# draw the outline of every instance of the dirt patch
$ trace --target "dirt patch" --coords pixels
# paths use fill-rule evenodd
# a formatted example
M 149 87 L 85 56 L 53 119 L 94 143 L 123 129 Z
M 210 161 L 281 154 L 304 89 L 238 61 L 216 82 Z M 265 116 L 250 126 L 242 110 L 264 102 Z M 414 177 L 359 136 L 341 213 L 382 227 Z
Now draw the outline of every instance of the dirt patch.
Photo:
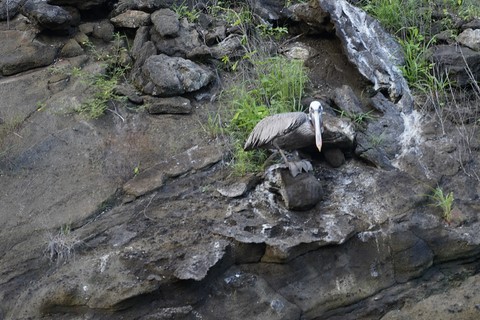
M 329 38 L 317 36 L 313 37 L 303 37 L 300 41 L 314 50 L 311 56 L 304 65 L 309 69 L 310 87 L 307 92 L 313 96 L 320 95 L 332 97 L 335 89 L 345 85 L 349 85 L 360 99 L 366 105 L 369 97 L 367 89 L 371 87 L 371 83 L 360 74 L 355 66 L 349 62 L 343 51 L 341 42 L 338 38 L 334 37 Z

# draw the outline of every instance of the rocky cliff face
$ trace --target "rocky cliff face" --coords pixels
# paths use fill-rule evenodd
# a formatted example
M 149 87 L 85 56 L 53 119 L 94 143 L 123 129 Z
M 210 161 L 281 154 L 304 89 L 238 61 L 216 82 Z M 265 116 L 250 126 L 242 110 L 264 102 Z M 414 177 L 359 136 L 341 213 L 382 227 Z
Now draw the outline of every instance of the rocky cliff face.
M 205 14 L 195 24 L 181 18 L 171 9 L 173 1 L 120 1 L 112 9 L 104 1 L 0 1 L 0 52 L 0 226 L 0 319 L 432 319 L 477 319 L 480 315 L 478 280 L 480 267 L 478 127 L 475 88 L 463 92 L 462 99 L 441 115 L 418 107 L 396 64 L 403 62 L 398 46 L 372 18 L 345 1 L 319 1 L 313 5 L 294 5 L 287 11 L 276 1 L 255 4 L 254 9 L 265 19 L 285 19 L 308 35 L 278 49 L 288 55 L 302 55 L 311 72 L 310 96 L 322 95 L 333 105 L 350 112 L 373 111 L 375 116 L 355 131 L 355 144 L 342 145 L 339 157 L 323 154 L 312 159 L 314 170 L 291 179 L 286 171 L 271 169 L 262 176 L 231 178 L 228 166 L 228 142 L 210 138 L 203 129 L 209 112 L 222 103 L 215 99 L 222 81 L 228 81 L 233 75 L 215 67 L 223 56 L 242 57 L 241 36 L 226 23 Z M 109 52 L 126 55 L 121 60 L 132 66 L 127 81 L 116 89 L 123 102 L 110 102 L 105 115 L 93 121 L 73 112 L 92 94 L 91 86 L 71 74 L 53 72 L 62 68 L 96 74 L 108 72 L 85 47 L 86 39 Z M 431 202 L 436 186 L 455 195 L 451 219 Z M 465 73 L 443 54 L 440 46 L 433 56 L 444 59 L 444 67 L 465 80 Z M 113 44 L 115 29 L 128 33 L 130 46 Z M 478 57 L 478 49 L 460 48 Z M 361 93 L 373 89 L 369 97 Z

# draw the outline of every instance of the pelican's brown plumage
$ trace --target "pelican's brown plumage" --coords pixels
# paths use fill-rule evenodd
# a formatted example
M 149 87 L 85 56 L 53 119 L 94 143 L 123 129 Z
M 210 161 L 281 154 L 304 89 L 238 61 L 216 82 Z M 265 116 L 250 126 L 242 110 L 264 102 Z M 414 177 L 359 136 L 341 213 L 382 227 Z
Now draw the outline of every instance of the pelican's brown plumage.
M 314 101 L 310 103 L 308 115 L 302 112 L 294 112 L 278 114 L 266 117 L 259 122 L 252 131 L 245 144 L 244 149 L 249 150 L 256 148 L 261 148 L 270 149 L 274 147 L 279 150 L 294 176 L 299 173 L 292 169 L 292 163 L 287 160 L 281 149 L 291 151 L 314 145 L 321 151 L 322 145 L 322 117 L 323 109 L 322 104 L 318 101 Z

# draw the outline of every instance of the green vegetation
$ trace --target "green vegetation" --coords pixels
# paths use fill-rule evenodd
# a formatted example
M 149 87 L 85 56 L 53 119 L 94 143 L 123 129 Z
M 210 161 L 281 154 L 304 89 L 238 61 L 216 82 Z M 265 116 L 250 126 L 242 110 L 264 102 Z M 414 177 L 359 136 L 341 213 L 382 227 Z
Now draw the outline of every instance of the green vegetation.
M 108 50 L 100 51 L 90 42 L 86 42 L 82 43 L 97 61 L 101 62 L 103 69 L 102 73 L 90 73 L 83 70 L 81 68 L 75 67 L 69 70 L 51 68 L 52 73 L 63 73 L 75 78 L 79 78 L 83 82 L 87 84 L 92 91 L 91 96 L 78 107 L 74 110 L 87 118 L 96 119 L 103 115 L 105 111 L 110 110 L 115 113 L 117 112 L 109 108 L 109 106 L 115 106 L 115 101 L 120 101 L 124 98 L 116 94 L 116 88 L 117 84 L 125 80 L 125 76 L 130 67 L 128 56 L 128 48 L 125 47 L 126 37 L 116 33 L 111 46 Z
M 189 22 L 193 22 L 192 23 L 197 21 L 200 14 L 200 13 L 197 9 L 193 8 L 189 8 L 185 3 L 185 1 L 180 4 L 175 4 L 172 6 L 172 10 L 181 18 L 186 18 Z
M 213 136 L 224 135 L 231 139 L 232 151 L 232 166 L 235 174 L 242 175 L 248 172 L 255 172 L 260 170 L 267 156 L 267 152 L 260 150 L 245 152 L 242 147 L 248 135 L 257 123 L 266 116 L 282 112 L 297 111 L 302 110 L 301 100 L 303 96 L 305 84 L 308 80 L 307 73 L 302 61 L 292 60 L 279 56 L 271 56 L 268 48 L 288 33 L 287 27 L 272 26 L 253 14 L 251 10 L 243 6 L 237 10 L 227 4 L 218 1 L 213 5 L 208 7 L 209 13 L 226 21 L 232 27 L 237 28 L 241 38 L 240 42 L 243 48 L 242 56 L 225 56 L 221 59 L 225 68 L 235 73 L 236 81 L 224 89 L 220 97 L 225 107 L 214 114 L 209 115 L 207 124 L 203 126 L 204 130 Z
M 91 43 L 86 43 L 90 50 L 97 60 L 101 62 L 106 71 L 102 74 L 97 74 L 93 75 L 80 72 L 78 73 L 79 77 L 93 88 L 93 96 L 86 101 L 76 110 L 88 118 L 96 119 L 103 115 L 108 108 L 108 104 L 122 99 L 122 97 L 118 96 L 115 91 L 117 84 L 125 79 L 125 74 L 130 68 L 129 61 L 124 57 L 128 57 L 128 48 L 125 47 L 126 37 L 116 33 L 110 50 L 103 52 L 98 51 Z
M 284 27 L 273 27 L 272 25 L 268 24 L 261 24 L 257 26 L 257 28 L 260 32 L 262 36 L 270 36 L 276 39 L 276 40 L 280 40 L 283 36 L 288 34 L 288 28 Z
M 232 167 L 234 175 L 242 176 L 248 173 L 260 171 L 264 169 L 263 166 L 267 158 L 267 154 L 265 150 L 256 150 L 247 152 L 243 150 L 243 140 L 235 140 L 233 148 L 233 160 Z
M 480 15 L 480 7 L 472 0 L 468 1 L 448 0 L 439 1 L 393 0 L 372 0 L 363 2 L 363 9 L 378 19 L 385 28 L 397 37 L 405 52 L 406 63 L 401 69 L 410 86 L 424 93 L 428 93 L 432 90 L 442 90 L 449 85 L 448 79 L 435 73 L 435 67 L 428 57 L 428 50 L 436 41 L 432 30 L 441 31 L 450 31 L 454 37 L 453 20 L 454 15 L 467 19 Z M 442 29 L 438 30 L 439 25 Z
M 343 110 L 334 110 L 339 113 L 340 117 L 344 117 L 350 119 L 353 123 L 357 125 L 361 125 L 365 124 L 365 122 L 369 120 L 373 120 L 375 118 L 373 114 L 373 110 L 371 110 L 367 112 L 357 113 L 348 112 Z
M 436 187 L 438 188 L 435 188 L 433 193 L 430 197 L 433 202 L 432 204 L 433 206 L 441 208 L 443 213 L 443 219 L 449 224 L 452 220 L 452 211 L 453 203 L 454 199 L 453 192 L 451 192 L 447 194 L 444 193 L 442 188 L 440 187 Z
M 431 72 L 434 65 L 430 61 L 427 56 L 428 49 L 430 45 L 434 41 L 433 37 L 428 43 L 425 42 L 425 38 L 416 27 L 409 27 L 404 39 L 398 39 L 404 49 L 406 61 L 405 65 L 400 68 L 404 76 L 411 86 L 422 91 L 426 91 L 433 86 L 434 78 Z
M 301 100 L 305 84 L 308 80 L 306 71 L 302 61 L 292 60 L 278 56 L 259 59 L 250 61 L 257 72 L 245 81 L 234 85 L 224 92 L 224 96 L 228 98 L 229 108 L 231 115 L 231 120 L 226 129 L 226 133 L 234 138 L 234 171 L 241 175 L 246 173 L 260 170 L 262 165 L 266 158 L 266 152 L 259 150 L 248 152 L 243 151 L 243 144 L 251 131 L 260 120 L 269 115 L 283 112 L 298 111 L 302 110 Z
M 109 76 L 105 75 L 96 75 L 92 77 L 86 75 L 86 80 L 94 89 L 93 96 L 83 103 L 76 111 L 88 118 L 94 119 L 98 118 L 103 115 L 108 108 L 108 103 L 111 101 L 120 99 L 115 93 L 115 87 L 118 83 L 119 79 L 115 77 L 110 78 Z

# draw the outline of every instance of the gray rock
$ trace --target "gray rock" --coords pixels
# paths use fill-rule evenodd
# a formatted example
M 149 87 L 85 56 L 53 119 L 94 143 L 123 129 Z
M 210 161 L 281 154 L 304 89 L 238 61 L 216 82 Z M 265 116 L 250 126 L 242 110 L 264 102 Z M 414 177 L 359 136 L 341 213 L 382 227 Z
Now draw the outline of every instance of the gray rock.
M 219 43 L 208 48 L 208 51 L 211 56 L 217 59 L 221 59 L 222 57 L 227 56 L 231 59 L 239 58 L 244 55 L 245 51 L 242 45 L 241 40 L 241 35 L 231 34 Z
M 453 30 L 445 30 L 441 32 L 436 34 L 435 35 L 436 43 L 439 44 L 446 44 L 453 45 L 456 41 L 456 35 Z
M 192 314 L 193 308 L 192 306 L 181 306 L 183 307 L 178 307 L 162 308 L 162 310 L 158 312 L 141 317 L 140 320 L 153 320 L 174 319 L 190 319 L 186 317 Z
M 322 152 L 323 155 L 327 163 L 333 167 L 336 168 L 340 167 L 341 165 L 345 163 L 345 156 L 343 152 L 338 148 L 325 148 Z
M 258 15 L 263 19 L 267 21 L 273 21 L 278 20 L 285 17 L 282 11 L 285 5 L 282 1 L 274 0 L 264 0 L 260 1 L 255 1 L 250 4 L 254 12 Z
M 138 104 L 143 104 L 144 100 L 143 97 L 140 96 L 138 91 L 131 85 L 127 83 L 119 85 L 115 88 L 115 90 L 116 94 L 127 97 L 128 100 L 133 103 Z
M 473 50 L 478 51 L 480 51 L 480 29 L 476 29 L 474 30 L 469 28 L 467 29 L 466 29 L 461 33 L 457 36 L 457 41 L 464 46 L 468 47 Z
M 201 43 L 199 35 L 195 28 L 185 19 L 182 19 L 180 23 L 178 32 L 175 37 L 167 36 L 163 36 L 154 28 L 151 29 L 151 39 L 155 44 L 159 52 L 170 56 L 187 57 L 194 49 L 206 46 Z
M 242 271 L 253 273 L 264 279 L 279 293 L 302 310 L 304 319 L 326 319 L 330 311 L 345 305 L 353 304 L 381 290 L 389 287 L 395 283 L 393 266 L 384 237 L 380 234 L 373 232 L 369 232 L 359 234 L 340 247 L 336 246 L 329 246 L 316 250 L 308 252 L 288 262 L 280 263 L 273 263 L 253 264 L 242 266 Z
M 48 65 L 54 62 L 57 52 L 57 48 L 53 46 L 50 46 L 35 40 L 35 34 L 31 32 L 26 32 L 11 30 L 6 31 L 0 31 L 0 43 L 3 43 L 0 47 L 0 73 L 3 75 L 10 75 L 35 68 Z
M 480 299 L 478 284 L 480 281 L 480 275 L 477 274 L 472 276 L 464 275 L 465 279 L 452 287 L 440 288 L 425 297 L 421 295 L 417 296 L 408 303 L 388 312 L 379 319 L 384 320 L 401 320 L 408 319 L 427 320 L 431 319 L 444 320 L 448 320 L 454 318 L 469 320 L 474 320 L 478 318 L 480 313 L 480 307 L 477 303 Z M 438 277 L 434 280 L 440 283 L 451 282 L 456 282 L 453 277 L 444 279 Z
M 392 249 L 394 268 L 395 266 L 395 277 L 396 281 L 402 283 L 419 276 L 423 274 L 425 270 L 429 268 L 433 263 L 434 254 L 427 243 L 408 230 L 399 230 L 393 232 L 390 236 L 390 248 Z
M 149 32 L 150 28 L 145 26 L 141 27 L 140 26 L 136 32 L 132 46 L 130 51 L 133 58 L 136 60 L 141 56 L 142 52 L 142 48 L 149 38 Z M 155 51 L 154 55 L 155 53 L 156 55 L 156 49 Z M 144 61 L 140 63 L 143 64 Z M 145 59 L 147 58 L 146 56 Z
M 300 319 L 301 315 L 301 311 L 297 306 L 280 294 L 264 279 L 256 274 L 233 267 L 213 283 L 213 289 L 210 298 L 201 305 L 198 311 L 198 317 L 206 319 L 218 319 L 220 315 L 228 315 L 228 319 L 258 319 L 271 320 L 275 319 L 282 320 Z M 236 296 L 235 303 L 227 298 L 232 296 Z
M 194 280 L 199 281 L 205 278 L 210 269 L 222 259 L 229 244 L 226 240 L 220 240 L 214 242 L 209 245 L 204 247 L 204 251 L 200 254 L 196 252 L 188 255 L 184 259 L 174 272 L 174 276 L 182 280 Z
M 164 185 L 169 178 L 173 178 L 193 170 L 199 170 L 209 166 L 221 160 L 223 156 L 223 150 L 222 150 L 215 146 L 208 146 L 202 147 L 196 146 L 174 157 L 170 160 L 159 163 L 151 168 L 142 172 L 124 184 L 123 190 L 128 194 L 138 197 L 159 188 Z
M 473 19 L 467 23 L 463 24 L 462 27 L 463 30 L 468 29 L 480 29 L 480 18 L 475 18 Z
M 95 23 L 93 27 L 93 31 L 92 33 L 93 37 L 100 39 L 101 39 L 106 42 L 111 42 L 114 38 L 114 26 L 107 20 L 103 20 L 98 23 Z
M 89 37 L 84 33 L 80 31 L 76 33 L 73 38 L 76 42 L 82 46 L 84 46 L 89 41 Z M 93 29 L 92 30 L 93 32 Z
M 71 6 L 77 8 L 81 10 L 87 10 L 104 4 L 108 1 L 106 0 L 85 0 L 87 1 L 79 0 L 47 0 L 48 3 L 53 5 L 66 6 Z
M 312 174 L 306 173 L 302 173 L 294 178 L 288 170 L 280 170 L 281 180 L 281 186 L 279 186 L 280 193 L 287 209 L 292 210 L 307 210 L 312 208 L 320 201 L 323 196 L 323 191 L 320 183 Z
M 453 80 L 459 86 L 464 86 L 468 84 L 473 80 L 480 80 L 480 52 L 471 49 L 466 47 L 458 46 L 439 45 L 432 48 L 432 60 L 441 68 L 440 73 L 448 72 L 450 80 Z M 468 66 L 474 79 L 471 79 L 465 68 Z
M 141 90 L 143 84 L 145 80 L 143 74 L 142 68 L 144 65 L 146 60 L 152 56 L 157 55 L 157 49 L 152 41 L 146 41 L 140 49 L 135 51 L 136 56 L 134 56 L 135 61 L 131 73 L 131 78 L 136 87 Z
M 213 79 L 213 73 L 204 67 L 189 60 L 177 57 L 170 57 L 163 54 L 148 57 L 142 67 L 142 73 L 138 82 L 144 93 L 155 96 L 170 96 L 181 95 L 188 92 L 193 92 L 198 90 L 209 84 Z
M 124 28 L 138 28 L 142 26 L 146 26 L 150 24 L 150 14 L 142 11 L 134 10 L 128 10 L 121 14 L 111 18 L 110 20 L 114 26 Z
M 0 1 L 0 21 L 11 20 L 20 12 L 21 8 L 26 1 L 26 0 L 4 0 Z
M 325 11 L 320 8 L 318 2 L 312 2 L 310 3 L 299 3 L 291 5 L 288 9 L 290 12 L 290 16 L 289 18 L 295 21 L 303 23 L 301 28 L 304 33 L 331 33 L 334 31 L 333 26 L 329 21 L 329 14 Z
M 323 145 L 327 148 L 332 148 L 351 149 L 355 140 L 356 132 L 353 123 L 347 118 L 341 118 L 333 115 L 329 113 L 324 112 L 323 117 L 323 131 L 322 135 L 323 139 Z
M 312 55 L 312 48 L 309 46 L 303 43 L 299 42 L 294 42 L 286 45 L 281 48 L 280 52 L 287 57 L 291 59 L 296 59 L 304 61 L 307 61 Z
M 40 0 L 27 0 L 22 9 L 23 14 L 28 17 L 32 20 L 38 23 L 41 28 L 52 30 L 64 30 L 68 31 L 71 26 L 75 24 L 72 16 L 70 12 L 61 7 L 55 5 L 51 5 L 44 1 Z
M 6 22 L 4 23 L 0 23 L 0 30 L 9 30 L 26 31 L 30 31 L 32 28 L 32 23 L 28 18 L 21 14 L 17 14 L 16 16 L 10 19 Z
M 244 195 L 249 191 L 257 184 L 259 183 L 260 179 L 257 175 L 248 174 L 243 177 L 235 179 L 232 183 L 232 181 L 224 183 L 223 185 L 217 188 L 217 191 L 223 196 L 230 198 L 235 198 L 240 197 Z
M 333 100 L 339 108 L 347 113 L 352 114 L 357 114 L 364 113 L 365 109 L 357 96 L 351 87 L 347 85 L 343 85 L 342 87 L 336 88 L 335 87 Z
M 180 23 L 178 15 L 173 11 L 169 9 L 162 9 L 154 12 L 151 16 L 151 20 L 154 26 L 154 30 L 162 37 L 173 37 L 171 38 L 177 37 L 180 29 Z
M 174 5 L 176 0 L 120 0 L 115 6 L 113 13 L 116 15 L 120 14 L 128 10 L 138 10 L 148 12 L 153 12 L 156 10 L 164 8 L 170 8 Z
M 95 24 L 94 22 L 85 22 L 87 23 L 83 23 L 78 26 L 80 32 L 87 35 L 91 35 L 93 32 Z
M 192 111 L 192 106 L 189 99 L 181 97 L 158 98 L 147 96 L 146 95 L 143 99 L 146 106 L 147 110 L 150 114 L 188 114 Z
M 383 116 L 374 116 L 368 120 L 365 128 L 357 133 L 355 154 L 380 168 L 388 170 L 393 169 L 392 161 L 401 153 L 401 147 L 399 136 L 401 136 L 405 129 L 404 120 L 401 113 L 397 110 L 396 105 L 383 96 L 383 94 L 379 93 L 371 98 L 372 106 L 377 110 L 383 113 Z
M 370 135 L 363 132 L 357 132 L 357 146 L 355 150 L 355 154 L 360 158 L 373 165 L 379 168 L 386 170 L 393 170 L 394 168 L 392 163 L 392 159 L 390 159 L 382 148 L 378 146 L 378 142 L 383 144 L 382 136 L 375 135 L 375 136 Z
M 205 42 L 207 46 L 211 46 L 222 41 L 226 38 L 226 27 L 223 23 L 222 25 L 216 26 L 210 29 L 204 34 Z
M 69 39 L 62 48 L 60 52 L 60 56 L 68 58 L 78 56 L 84 54 L 84 51 L 77 41 L 73 39 Z
M 413 100 L 407 83 L 398 67 L 404 63 L 403 51 L 401 47 L 390 34 L 383 29 L 378 21 L 367 15 L 363 10 L 350 4 L 346 1 L 342 0 L 337 1 L 325 0 L 320 0 L 319 3 L 322 10 L 330 15 L 331 20 L 335 26 L 336 33 L 342 42 L 349 60 L 357 67 L 361 74 L 371 81 L 374 85 L 374 90 L 388 90 L 391 101 L 396 101 L 399 109 L 409 113 L 413 107 Z

